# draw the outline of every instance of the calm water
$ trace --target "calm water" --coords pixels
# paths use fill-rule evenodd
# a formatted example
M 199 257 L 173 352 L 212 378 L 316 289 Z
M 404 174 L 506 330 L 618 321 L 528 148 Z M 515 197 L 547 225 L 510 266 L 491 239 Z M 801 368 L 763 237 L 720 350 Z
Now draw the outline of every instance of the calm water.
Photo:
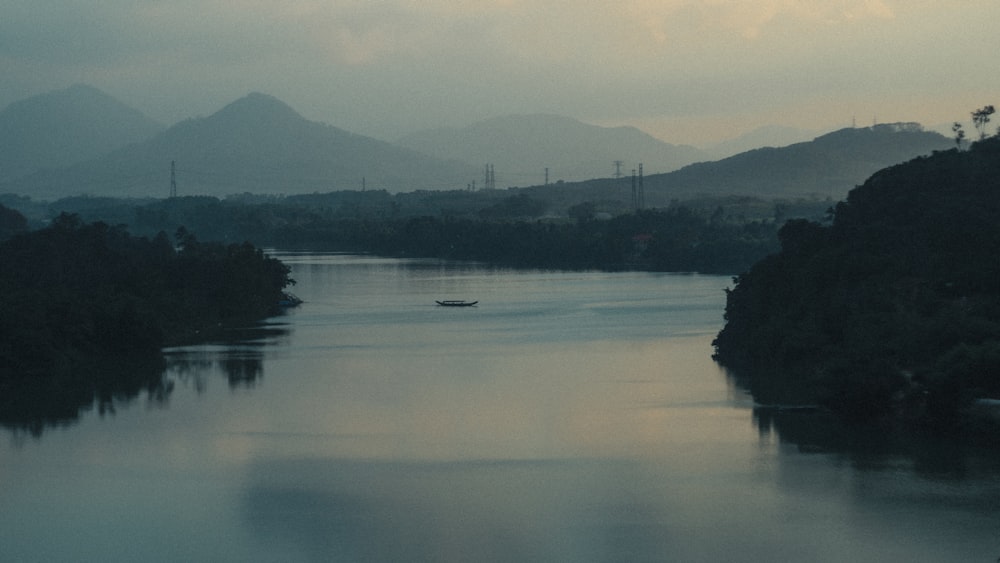
M 169 375 L 175 386 L 165 403 L 138 399 L 110 415 L 85 414 L 77 424 L 45 431 L 39 439 L 2 430 L 0 445 L 0 561 L 304 561 L 581 562 L 604 561 L 995 561 L 1000 554 L 1000 463 L 986 453 L 946 448 L 903 454 L 871 445 L 845 451 L 823 441 L 836 434 L 815 417 L 770 421 L 754 415 L 751 402 L 710 359 L 710 341 L 720 327 L 727 277 L 625 273 L 520 272 L 451 264 L 332 255 L 288 254 L 304 305 L 246 335 L 246 342 L 171 349 Z M 434 306 L 434 299 L 479 299 L 477 308 L 448 309 Z

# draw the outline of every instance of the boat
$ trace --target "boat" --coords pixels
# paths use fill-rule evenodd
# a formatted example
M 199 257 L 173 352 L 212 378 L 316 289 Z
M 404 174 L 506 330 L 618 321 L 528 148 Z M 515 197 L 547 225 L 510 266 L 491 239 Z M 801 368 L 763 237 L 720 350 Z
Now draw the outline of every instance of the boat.
M 295 307 L 303 303 L 302 299 L 289 292 L 282 292 L 281 297 L 278 302 L 278 307 Z
M 441 306 L 452 307 L 465 307 L 477 305 L 478 301 L 470 301 L 472 302 L 461 300 L 437 300 L 436 303 Z

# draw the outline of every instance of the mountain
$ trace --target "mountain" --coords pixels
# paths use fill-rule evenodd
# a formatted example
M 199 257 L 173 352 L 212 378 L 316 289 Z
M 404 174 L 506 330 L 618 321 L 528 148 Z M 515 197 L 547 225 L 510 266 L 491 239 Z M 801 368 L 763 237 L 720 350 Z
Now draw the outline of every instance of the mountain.
M 806 142 L 813 139 L 817 136 L 817 132 L 798 128 L 779 126 L 763 126 L 734 138 L 717 143 L 704 149 L 708 154 L 712 155 L 712 160 L 717 160 L 752 150 L 765 147 L 781 147 L 801 142 Z
M 94 160 L 57 170 L 43 171 L 11 183 L 11 192 L 49 199 L 80 194 L 127 197 L 166 196 L 170 194 L 171 162 L 175 162 L 177 194 L 222 196 L 237 193 L 306 193 L 369 188 L 393 191 L 424 189 L 463 188 L 477 176 L 479 169 L 434 158 L 381 141 L 306 119 L 277 98 L 254 92 L 207 117 L 185 120 L 143 142 L 120 149 Z
M 84 85 L 76 85 L 69 88 L 36 96 L 12 103 L 0 112 L 0 182 L 24 176 L 41 169 L 62 167 L 92 159 L 121 147 L 150 138 L 164 129 L 162 125 L 98 89 Z
M 846 128 L 826 134 L 809 141 L 778 148 L 763 148 L 749 151 L 718 161 L 693 164 L 671 173 L 646 177 L 643 185 L 647 201 L 652 201 L 703 194 L 732 194 L 765 197 L 797 197 L 816 196 L 838 200 L 878 170 L 938 150 L 945 150 L 953 146 L 953 141 L 938 133 L 926 131 L 916 123 L 899 123 L 860 128 Z
M 706 154 L 693 147 L 667 144 L 633 127 L 609 128 L 589 125 L 567 117 L 545 114 L 500 116 L 462 128 L 424 130 L 404 137 L 398 141 L 400 145 L 442 158 L 456 159 L 481 168 L 492 163 L 500 186 L 544 184 L 546 167 L 551 183 L 559 180 L 572 181 L 611 177 L 616 173 L 615 161 L 622 161 L 621 174 L 626 175 L 641 162 L 647 172 L 666 172 L 706 158 Z

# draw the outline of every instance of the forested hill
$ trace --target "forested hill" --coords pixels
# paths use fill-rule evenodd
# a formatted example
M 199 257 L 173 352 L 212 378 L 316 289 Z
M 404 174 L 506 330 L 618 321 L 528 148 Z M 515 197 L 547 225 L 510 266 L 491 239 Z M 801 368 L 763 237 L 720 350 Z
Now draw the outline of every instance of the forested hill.
M 788 222 L 780 231 L 781 252 L 762 260 L 741 277 L 727 296 L 726 325 L 715 340 L 717 359 L 745 379 L 758 402 L 822 403 L 846 415 L 917 420 L 939 429 L 969 430 L 969 413 L 1000 397 L 1000 263 L 995 256 L 1000 240 L 1000 139 L 994 137 L 974 144 L 968 151 L 949 150 L 879 171 L 838 205 L 830 228 L 801 220 Z
M 85 224 L 73 215 L 61 215 L 49 228 L 14 236 L 0 244 L 0 392 L 0 424 L 40 431 L 45 424 L 75 419 L 79 410 L 97 403 L 103 409 L 144 389 L 154 392 L 163 383 L 161 346 L 193 340 L 195 336 L 228 324 L 261 318 L 274 311 L 289 280 L 287 266 L 250 245 L 224 245 L 198 242 L 192 235 L 181 232 L 179 251 L 164 235 L 151 239 L 133 237 L 122 229 L 101 223 Z

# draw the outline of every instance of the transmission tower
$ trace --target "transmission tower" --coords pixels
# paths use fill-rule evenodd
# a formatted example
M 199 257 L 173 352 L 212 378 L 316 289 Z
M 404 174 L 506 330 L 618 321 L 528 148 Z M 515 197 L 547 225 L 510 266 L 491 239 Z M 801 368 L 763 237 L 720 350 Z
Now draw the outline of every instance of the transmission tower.
M 175 165 L 175 161 L 172 160 L 170 170 L 170 198 L 176 198 L 177 196 L 176 174 Z
M 637 184 L 637 178 L 636 169 L 632 169 L 631 174 L 631 191 L 632 203 L 633 209 L 638 210 Z
M 636 169 L 632 169 L 632 179 L 631 183 L 632 193 L 632 202 L 634 210 L 638 211 L 644 208 L 644 197 L 643 174 L 643 166 L 640 162 L 637 175 Z
M 489 163 L 485 165 L 484 174 L 484 189 L 495 189 L 495 170 L 494 165 Z
M 620 160 L 616 160 L 612 162 L 614 163 L 615 169 L 614 177 L 616 180 L 621 178 L 622 176 L 621 168 L 625 161 Z
M 638 192 L 638 209 L 643 209 L 645 204 L 644 201 L 644 187 L 643 164 L 639 162 Z

